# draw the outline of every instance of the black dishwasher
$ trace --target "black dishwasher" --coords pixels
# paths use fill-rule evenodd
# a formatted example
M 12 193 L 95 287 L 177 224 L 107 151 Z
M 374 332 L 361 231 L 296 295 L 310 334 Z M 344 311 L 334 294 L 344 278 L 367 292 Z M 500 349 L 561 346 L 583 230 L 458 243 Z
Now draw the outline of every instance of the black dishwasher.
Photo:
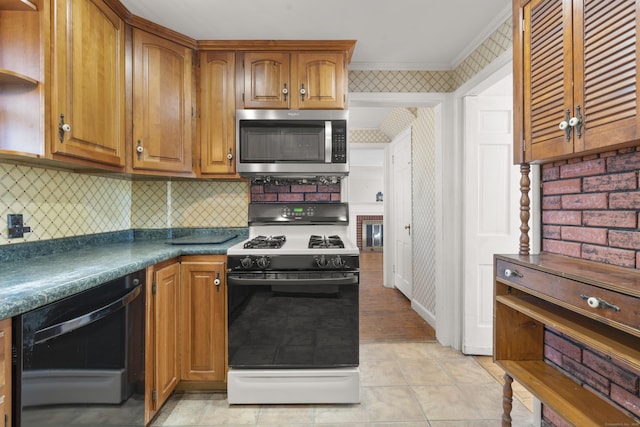
M 15 427 L 74 426 L 88 427 L 107 426 L 144 426 L 144 384 L 145 306 L 144 302 L 145 270 L 141 270 L 28 312 L 14 318 L 14 419 Z

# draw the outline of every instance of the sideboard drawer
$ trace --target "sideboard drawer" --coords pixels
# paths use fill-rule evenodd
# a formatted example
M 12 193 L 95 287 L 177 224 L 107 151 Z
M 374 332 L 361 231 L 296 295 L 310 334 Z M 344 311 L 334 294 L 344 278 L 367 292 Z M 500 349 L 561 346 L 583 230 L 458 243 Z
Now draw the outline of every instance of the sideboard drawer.
M 636 330 L 640 329 L 640 298 L 620 293 L 542 271 L 530 268 L 514 263 L 498 259 L 496 265 L 496 276 L 505 283 L 511 284 L 515 287 L 537 295 L 542 298 L 605 323 L 615 322 L 624 329 L 632 328 Z

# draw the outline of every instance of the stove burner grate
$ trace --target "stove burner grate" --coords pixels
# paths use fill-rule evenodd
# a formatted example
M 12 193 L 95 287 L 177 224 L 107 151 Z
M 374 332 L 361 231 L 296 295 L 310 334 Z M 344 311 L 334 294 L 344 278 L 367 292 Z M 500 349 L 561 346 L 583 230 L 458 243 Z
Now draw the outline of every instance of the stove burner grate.
M 244 244 L 244 249 L 255 249 L 253 248 L 262 249 L 277 249 L 282 247 L 286 241 L 286 237 L 283 235 L 278 236 L 257 236 L 252 239 Z
M 312 249 L 323 248 L 345 248 L 344 243 L 341 238 L 337 235 L 333 235 L 326 237 L 325 236 L 311 235 L 309 241 L 308 248 Z

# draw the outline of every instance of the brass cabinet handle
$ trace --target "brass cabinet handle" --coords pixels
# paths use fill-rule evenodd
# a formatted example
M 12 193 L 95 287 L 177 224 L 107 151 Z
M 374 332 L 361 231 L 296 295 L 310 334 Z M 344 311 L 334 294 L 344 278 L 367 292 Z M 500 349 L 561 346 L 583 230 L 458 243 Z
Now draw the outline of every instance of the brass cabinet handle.
M 282 92 L 284 96 L 284 101 L 288 100 L 287 99 L 288 92 L 287 85 L 288 84 L 284 83 L 284 88 L 283 86 Z
M 216 278 L 214 279 L 213 284 L 218 288 L 221 283 L 220 274 L 218 271 L 216 274 Z

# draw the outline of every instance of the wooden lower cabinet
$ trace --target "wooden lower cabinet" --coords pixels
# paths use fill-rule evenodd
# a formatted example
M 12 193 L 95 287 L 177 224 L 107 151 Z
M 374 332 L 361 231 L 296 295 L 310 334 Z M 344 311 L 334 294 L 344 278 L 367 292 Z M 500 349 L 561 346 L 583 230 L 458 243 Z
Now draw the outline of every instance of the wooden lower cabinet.
M 175 259 L 147 268 L 147 309 L 146 322 L 147 326 L 146 361 L 145 424 L 153 418 L 174 390 L 179 381 L 179 357 L 178 348 L 179 326 L 179 308 L 178 304 L 180 287 L 180 263 Z
M 11 367 L 11 343 L 12 339 L 11 332 L 12 323 L 10 318 L 0 321 L 0 418 L 0 425 L 8 426 L 12 426 L 12 418 L 11 413 L 12 407 L 11 392 L 12 388 Z
M 192 256 L 182 258 L 181 271 L 181 293 L 180 297 L 181 339 L 180 343 L 181 357 L 181 380 L 188 381 L 225 382 L 226 373 L 226 351 L 225 347 L 226 325 L 226 282 L 225 278 L 226 264 L 226 256 Z

